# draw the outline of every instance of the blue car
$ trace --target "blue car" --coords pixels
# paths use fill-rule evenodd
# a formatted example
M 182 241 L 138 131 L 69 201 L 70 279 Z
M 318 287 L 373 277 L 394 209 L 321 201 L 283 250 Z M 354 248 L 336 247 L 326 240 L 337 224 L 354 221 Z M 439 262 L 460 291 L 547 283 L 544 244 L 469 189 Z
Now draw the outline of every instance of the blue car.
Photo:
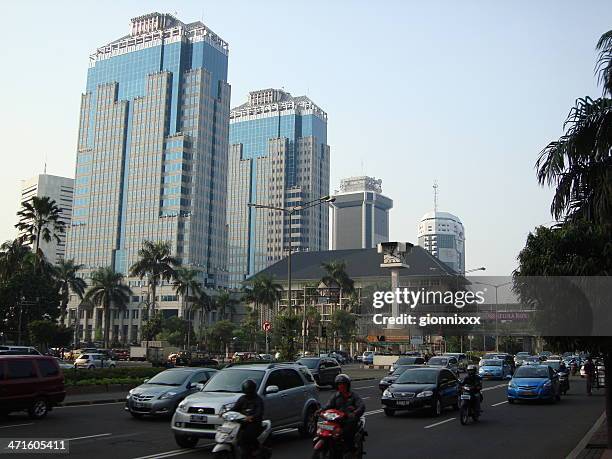
M 479 376 L 483 379 L 504 379 L 508 378 L 512 376 L 512 370 L 509 364 L 505 360 L 494 358 L 496 359 L 485 359 L 480 362 L 479 371 Z
M 561 397 L 559 376 L 554 370 L 547 365 L 524 365 L 517 369 L 508 385 L 507 394 L 508 402 L 513 403 L 517 400 L 547 400 L 553 402 L 559 401 Z

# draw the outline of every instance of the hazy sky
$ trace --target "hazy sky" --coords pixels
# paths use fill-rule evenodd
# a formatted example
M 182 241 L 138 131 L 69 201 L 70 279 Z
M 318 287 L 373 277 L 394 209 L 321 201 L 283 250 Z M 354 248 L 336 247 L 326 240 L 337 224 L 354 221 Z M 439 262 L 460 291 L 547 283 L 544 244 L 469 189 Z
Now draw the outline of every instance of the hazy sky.
M 249 90 L 281 86 L 294 95 L 308 95 L 329 114 L 328 141 L 331 146 L 331 189 L 337 188 L 341 178 L 364 173 L 383 179 L 383 190 L 395 203 L 391 213 L 391 239 L 415 242 L 418 219 L 433 206 L 432 182 L 439 181 L 439 209 L 458 214 L 466 228 L 466 267 L 487 266 L 487 274 L 506 275 L 516 266 L 516 257 L 531 229 L 552 219 L 548 212 L 551 192 L 536 185 L 534 165 L 539 150 L 561 133 L 561 125 L 576 97 L 599 94 L 593 74 L 596 40 L 612 26 L 612 1 L 453 1 L 240 1 L 18 1 L 3 3 L 4 19 L 0 33 L 2 68 L 0 75 L 0 130 L 4 160 L 0 173 L 0 240 L 13 238 L 20 181 L 42 171 L 45 156 L 50 174 L 73 176 L 80 95 L 85 87 L 88 56 L 96 48 L 128 33 L 129 18 L 154 11 L 176 13 L 182 21 L 201 20 L 230 44 L 229 82 L 232 87 L 232 106 L 243 103 Z

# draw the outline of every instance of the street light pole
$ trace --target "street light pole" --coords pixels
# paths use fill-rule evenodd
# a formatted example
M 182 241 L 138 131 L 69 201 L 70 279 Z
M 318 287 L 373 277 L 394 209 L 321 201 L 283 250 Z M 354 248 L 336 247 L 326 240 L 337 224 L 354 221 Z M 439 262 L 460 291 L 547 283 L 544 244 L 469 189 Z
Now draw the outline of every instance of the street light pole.
M 481 282 L 474 282 L 477 284 L 489 286 L 495 288 L 495 351 L 498 352 L 499 350 L 499 344 L 498 321 L 498 288 L 508 285 L 512 283 L 511 281 L 500 284 L 492 284 Z
M 282 212 L 287 215 L 289 219 L 288 226 L 288 250 L 287 259 L 288 273 L 287 277 L 288 283 L 288 306 L 290 313 L 292 306 L 292 269 L 291 265 L 292 243 L 292 217 L 295 212 L 303 210 L 326 203 L 334 202 L 335 198 L 328 195 L 305 203 L 301 205 L 287 208 L 271 206 L 254 203 L 248 203 L 247 206 L 258 209 L 268 209 Z M 306 348 L 306 304 L 304 301 L 302 331 L 303 335 L 302 346 L 302 351 L 305 352 Z

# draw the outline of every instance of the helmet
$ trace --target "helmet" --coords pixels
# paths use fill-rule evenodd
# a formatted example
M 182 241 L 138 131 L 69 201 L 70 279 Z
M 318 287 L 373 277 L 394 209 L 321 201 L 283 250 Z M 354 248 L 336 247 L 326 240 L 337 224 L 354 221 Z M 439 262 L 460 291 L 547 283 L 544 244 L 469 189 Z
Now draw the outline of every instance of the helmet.
M 247 379 L 242 383 L 242 387 L 241 388 L 243 393 L 247 395 L 254 395 L 256 392 L 256 384 L 253 380 L 249 379 Z
M 468 375 L 472 376 L 476 375 L 477 371 L 477 366 L 472 364 L 467 366 L 467 371 Z
M 350 390 L 351 382 L 351 380 L 349 376 L 341 373 L 336 376 L 334 382 L 334 387 L 337 388 L 339 384 L 346 384 L 347 388 L 347 390 Z

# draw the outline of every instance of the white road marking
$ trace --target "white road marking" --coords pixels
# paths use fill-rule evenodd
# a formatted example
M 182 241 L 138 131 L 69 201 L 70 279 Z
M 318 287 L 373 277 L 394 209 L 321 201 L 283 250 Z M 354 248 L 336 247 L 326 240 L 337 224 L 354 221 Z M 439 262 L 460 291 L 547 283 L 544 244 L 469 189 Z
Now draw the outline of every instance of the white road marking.
M 508 403 L 507 399 L 506 401 L 501 402 L 494 404 L 490 405 L 493 407 Z
M 452 417 L 454 418 L 449 418 L 443 421 L 426 426 L 423 428 L 427 429 L 441 425 L 456 419 L 456 418 Z
M 3 429 L 15 427 L 26 426 L 32 425 L 35 423 L 26 423 L 22 424 L 17 424 L 4 426 L 0 426 L 0 429 Z
M 367 396 L 369 397 L 362 397 L 362 400 L 368 399 L 372 397 Z
M 84 439 L 93 438 L 103 437 L 112 435 L 112 433 L 102 433 L 104 434 L 100 434 L 85 436 L 80 437 L 68 438 L 67 438 L 63 440 L 72 441 Z
M 160 459 L 191 453 L 196 452 L 200 449 L 214 445 L 216 443 L 208 443 L 195 447 L 197 448 L 186 448 L 168 451 L 145 456 L 138 457 L 133 459 Z
M 88 404 L 80 405 L 64 406 L 60 406 L 54 407 L 54 411 L 55 409 L 76 408 L 81 408 L 86 407 L 90 408 L 92 407 L 109 405 L 120 404 L 125 404 L 125 402 L 121 401 L 123 402 L 110 402 L 106 403 Z
M 495 386 L 484 388 L 481 390 L 482 392 L 491 390 L 503 387 L 507 387 L 507 383 L 503 383 L 505 384 L 499 384 Z
M 363 389 L 376 387 L 378 386 L 373 385 L 369 386 L 356 387 L 353 389 Z
M 375 414 L 381 413 L 385 410 L 383 409 L 377 409 L 379 410 L 375 410 L 369 411 L 364 413 L 364 416 L 367 416 Z

